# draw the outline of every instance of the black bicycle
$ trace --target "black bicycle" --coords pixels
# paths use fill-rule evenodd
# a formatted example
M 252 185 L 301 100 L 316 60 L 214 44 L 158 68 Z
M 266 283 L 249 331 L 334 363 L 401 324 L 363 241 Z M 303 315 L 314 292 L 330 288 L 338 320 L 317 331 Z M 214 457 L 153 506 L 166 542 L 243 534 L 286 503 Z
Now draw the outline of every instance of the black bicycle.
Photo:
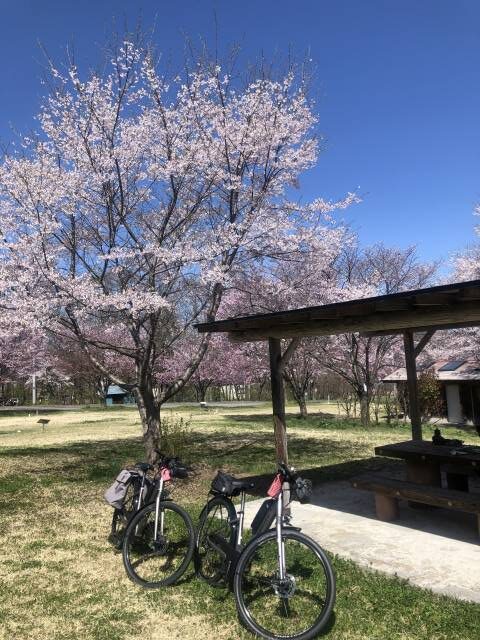
M 253 537 L 247 545 L 243 545 L 244 516 L 246 495 L 254 486 L 250 483 L 219 472 L 213 481 L 211 491 L 213 495 L 201 513 L 196 546 L 196 566 L 199 577 L 213 585 L 230 584 L 233 588 L 239 617 L 244 626 L 256 635 L 269 640 L 287 639 L 309 640 L 317 636 L 328 624 L 335 601 L 335 576 L 327 556 L 320 546 L 296 527 L 291 526 L 288 512 L 289 496 L 302 502 L 308 502 L 311 495 L 311 483 L 299 477 L 293 469 L 281 464 L 268 492 L 269 498 L 263 502 L 251 525 Z M 240 505 L 237 511 L 231 499 L 240 495 Z
M 146 505 L 131 518 L 126 529 L 123 542 L 123 561 L 128 576 L 136 583 L 145 588 L 157 588 L 173 584 L 183 575 L 192 558 L 195 545 L 195 529 L 189 514 L 181 507 L 170 499 L 166 490 L 166 483 L 175 478 L 187 478 L 188 470 L 178 459 L 161 456 L 157 465 L 148 465 L 147 471 L 153 472 L 156 495 L 153 501 Z

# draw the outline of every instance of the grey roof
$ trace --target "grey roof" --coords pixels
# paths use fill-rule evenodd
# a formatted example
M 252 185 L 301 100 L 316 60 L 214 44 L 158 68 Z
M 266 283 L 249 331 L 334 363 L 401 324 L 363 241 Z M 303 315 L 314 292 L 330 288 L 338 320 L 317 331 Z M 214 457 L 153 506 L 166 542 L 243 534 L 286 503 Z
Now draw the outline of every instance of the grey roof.
M 433 363 L 428 368 L 417 366 L 417 372 L 420 373 L 425 370 L 434 371 L 439 381 L 443 382 L 480 381 L 480 362 L 472 360 L 463 360 L 463 362 L 459 367 L 452 371 L 440 371 L 441 368 L 453 360 L 453 358 L 439 360 Z M 406 369 L 403 367 L 396 370 L 382 379 L 382 382 L 402 382 L 407 380 Z M 459 362 L 462 359 L 458 358 Z

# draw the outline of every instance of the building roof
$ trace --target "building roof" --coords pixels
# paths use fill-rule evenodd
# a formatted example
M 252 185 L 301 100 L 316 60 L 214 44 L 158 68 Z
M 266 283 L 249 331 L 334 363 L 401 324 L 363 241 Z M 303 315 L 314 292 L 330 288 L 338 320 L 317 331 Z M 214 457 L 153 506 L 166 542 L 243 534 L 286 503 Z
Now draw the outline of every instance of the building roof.
M 247 341 L 264 340 L 270 337 L 280 338 L 327 335 L 355 332 L 365 333 L 372 335 L 401 333 L 406 330 L 423 331 L 430 329 L 440 329 L 480 325 L 480 280 L 470 281 L 336 303 L 271 313 L 232 318 L 194 325 L 200 333 L 217 332 L 228 332 L 233 341 Z
M 456 361 L 452 358 L 447 360 L 445 359 L 439 360 L 422 367 L 421 365 L 417 366 L 417 371 L 420 372 L 429 370 L 434 372 L 440 381 L 445 382 L 480 381 L 480 362 L 478 361 L 458 358 Z M 406 368 L 400 368 L 383 378 L 382 382 L 403 382 L 407 380 Z M 453 370 L 449 365 L 457 364 L 459 364 Z
M 126 386 L 125 387 L 121 387 L 118 385 L 110 385 L 107 390 L 107 396 L 123 395 L 127 395 L 131 393 L 131 389 Z

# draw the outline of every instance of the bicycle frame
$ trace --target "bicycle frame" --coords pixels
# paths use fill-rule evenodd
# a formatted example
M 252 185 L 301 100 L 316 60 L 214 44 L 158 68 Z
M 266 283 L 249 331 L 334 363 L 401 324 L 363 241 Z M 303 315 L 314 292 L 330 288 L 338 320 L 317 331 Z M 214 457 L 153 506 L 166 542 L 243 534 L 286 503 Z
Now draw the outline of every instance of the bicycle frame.
M 285 545 L 283 538 L 283 532 L 285 525 L 288 525 L 290 518 L 285 512 L 284 491 L 283 489 L 275 499 L 276 501 L 276 507 L 275 524 L 278 554 L 278 573 L 280 579 L 284 579 L 286 574 Z M 228 574 L 233 575 L 236 563 L 244 547 L 243 540 L 245 513 L 246 491 L 240 492 L 240 503 L 239 507 L 236 511 L 237 515 L 237 521 L 236 542 L 234 550 L 228 543 L 222 550 L 230 562 L 230 566 L 228 570 Z M 264 532 L 260 530 L 254 537 L 259 535 Z
M 158 485 L 157 494 L 155 502 L 154 536 L 154 540 L 157 541 L 159 534 L 162 536 L 164 535 L 164 513 L 160 511 L 160 502 L 165 498 L 163 495 L 164 486 L 165 482 L 161 476 L 158 480 Z M 137 525 L 136 533 L 138 533 L 138 527 Z M 140 496 L 139 503 L 141 499 Z M 139 510 L 141 505 L 139 505 Z M 142 485 L 143 488 L 143 482 Z
M 236 548 L 237 550 L 241 549 L 243 536 L 244 523 L 245 509 L 246 495 L 245 491 L 242 491 L 241 494 L 240 508 L 237 512 L 238 521 L 237 538 Z

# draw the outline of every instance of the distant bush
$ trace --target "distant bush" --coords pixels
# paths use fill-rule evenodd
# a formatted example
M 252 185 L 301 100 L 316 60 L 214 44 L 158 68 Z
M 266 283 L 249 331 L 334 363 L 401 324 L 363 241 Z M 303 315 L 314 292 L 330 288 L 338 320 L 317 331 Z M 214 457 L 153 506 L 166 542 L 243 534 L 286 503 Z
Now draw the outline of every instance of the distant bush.
M 186 418 L 172 414 L 166 416 L 162 416 L 160 422 L 160 438 L 162 453 L 171 456 L 177 456 L 182 457 L 186 451 L 188 443 L 188 439 L 191 429 L 191 417 Z
M 427 421 L 431 418 L 444 416 L 446 412 L 446 405 L 442 390 L 442 386 L 436 374 L 432 371 L 424 371 L 419 374 L 418 379 L 418 396 L 421 416 L 423 421 Z

